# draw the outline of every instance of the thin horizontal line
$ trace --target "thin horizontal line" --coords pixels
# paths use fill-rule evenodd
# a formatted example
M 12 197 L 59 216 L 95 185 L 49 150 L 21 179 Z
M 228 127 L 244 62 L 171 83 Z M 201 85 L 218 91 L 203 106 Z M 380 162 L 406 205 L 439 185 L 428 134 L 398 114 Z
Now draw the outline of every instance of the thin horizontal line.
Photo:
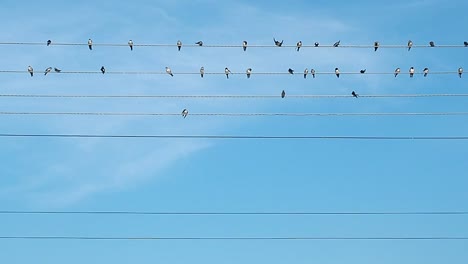
M 50 214 L 65 215 L 69 214 L 74 215 L 146 215 L 468 215 L 468 211 L 397 211 L 375 212 L 171 212 L 137 211 L 11 211 L 5 210 L 7 211 L 0 211 L 0 214 L 25 214 L 29 215 L 34 214 Z
M 86 134 L 24 134 L 0 133 L 0 137 L 28 137 L 73 138 L 148 138 L 152 138 L 159 139 L 157 138 L 170 139 L 289 139 L 296 140 L 315 139 L 338 140 L 468 140 L 468 136 L 394 136 L 270 136 L 226 135 L 108 135 Z
M 432 237 L 148 237 L 101 237 L 79 236 L 0 236 L 0 239 L 7 240 L 20 240 L 18 239 L 27 240 L 468 240 L 468 237 L 452 237 L 448 236 Z
M 122 95 L 91 95 L 69 94 L 0 94 L 0 97 L 8 97 L 31 98 L 192 98 L 207 99 L 211 98 L 213 99 L 222 98 L 245 99 L 276 99 L 281 98 L 280 95 L 152 95 L 144 94 Z M 371 95 L 361 95 L 360 93 L 359 97 L 366 98 L 407 98 L 442 97 L 468 97 L 468 94 L 403 94 Z M 307 99 L 330 98 L 355 98 L 351 95 L 287 95 L 287 98 L 303 98 Z
M 389 113 L 377 112 L 373 113 L 369 112 L 367 113 L 189 113 L 188 116 L 228 116 L 232 117 L 237 116 L 237 117 L 254 116 L 294 116 L 298 117 L 313 116 L 467 116 L 468 112 L 397 112 Z M 150 113 L 136 112 L 132 113 L 128 112 L 11 112 L 1 111 L 0 115 L 70 115 L 93 116 L 181 116 L 181 113 Z

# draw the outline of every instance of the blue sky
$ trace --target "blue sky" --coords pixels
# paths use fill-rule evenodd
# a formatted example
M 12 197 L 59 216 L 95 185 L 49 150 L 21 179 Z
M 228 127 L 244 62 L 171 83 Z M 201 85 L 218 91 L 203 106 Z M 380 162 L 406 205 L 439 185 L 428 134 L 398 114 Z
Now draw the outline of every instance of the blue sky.
M 0 210 L 123 210 L 168 211 L 431 211 L 468 210 L 467 142 L 449 141 L 206 140 L 200 139 L 114 139 L 0 138 Z M 48 2 L 3 0 L 0 13 L 4 19 L 1 42 L 86 42 L 89 37 L 97 43 L 126 43 L 130 38 L 136 43 L 193 43 L 201 39 L 207 44 L 240 44 L 244 39 L 253 44 L 272 44 L 273 36 L 292 46 L 300 39 L 307 46 L 317 41 L 329 44 L 341 39 L 342 44 L 405 44 L 411 38 L 415 44 L 459 44 L 468 40 L 464 26 L 468 24 L 466 1 L 314 1 L 276 2 L 266 1 L 102 1 Z M 50 65 L 64 70 L 94 71 L 105 65 L 108 71 L 163 71 L 167 65 L 175 72 L 197 72 L 201 65 L 209 72 L 222 72 L 226 66 L 234 72 L 244 72 L 249 66 L 256 72 L 279 72 L 292 68 L 301 73 L 305 67 L 328 72 L 338 67 L 343 71 L 391 72 L 399 66 L 405 74 L 410 65 L 421 71 L 425 66 L 434 71 L 454 71 L 468 61 L 467 49 L 379 49 L 303 49 L 298 53 L 292 48 L 270 49 L 214 49 L 162 47 L 138 47 L 132 52 L 126 47 L 77 47 L 45 46 L 0 46 L 3 70 L 24 70 L 31 64 L 38 73 L 31 79 L 28 74 L 2 74 L 1 94 L 166 94 L 170 95 L 203 94 L 256 94 L 279 95 L 283 89 L 289 94 L 349 94 L 352 90 L 365 94 L 466 93 L 466 78 L 449 75 L 430 75 L 426 78 L 383 75 L 344 75 L 339 79 L 329 74 L 303 80 L 302 74 L 269 76 L 255 74 L 248 81 L 244 75 L 234 75 L 228 80 L 222 75 L 210 75 L 202 79 L 195 75 L 61 75 L 42 76 L 41 72 Z M 106 241 L 0 241 L 1 263 L 103 263 L 305 263 L 467 263 L 467 241 Z M 169 236 L 468 236 L 467 216 L 91 216 L 40 216 L 0 215 L 0 235 Z M 468 126 L 464 117 L 199 117 L 190 115 L 187 119 L 172 116 L 164 117 L 0 116 L 0 133 L 167 134 L 418 136 L 463 136 L 468 134 Z M 1 111 L 154 112 L 179 112 L 186 107 L 193 112 L 441 112 L 467 111 L 465 98 L 396 98 L 264 99 L 68 99 L 0 98 Z

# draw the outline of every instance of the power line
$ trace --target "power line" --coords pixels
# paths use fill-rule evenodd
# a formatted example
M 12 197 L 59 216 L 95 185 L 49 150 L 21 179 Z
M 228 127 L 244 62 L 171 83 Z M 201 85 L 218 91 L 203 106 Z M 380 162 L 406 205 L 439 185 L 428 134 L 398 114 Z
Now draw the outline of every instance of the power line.
M 273 139 L 306 140 L 308 139 L 312 140 L 316 139 L 327 140 L 468 140 L 468 136 L 430 136 L 426 137 L 422 136 L 259 136 L 237 135 L 109 135 L 87 134 L 14 134 L 0 133 L 0 137 L 13 138 L 23 137 L 40 138 L 138 138 L 143 139 L 147 138 L 152 139 L 260 139 L 264 140 Z
M 4 211 L 0 211 L 0 214 L 38 215 L 468 215 L 468 211 L 393 211 L 371 212 L 294 212 L 206 212 L 208 211 L 200 212 L 166 212 L 144 211 L 18 211 L 6 210 Z
M 262 116 L 293 116 L 297 117 L 318 116 L 343 116 L 341 117 L 350 116 L 467 116 L 468 112 L 386 112 L 370 112 L 356 113 L 344 112 L 342 113 L 189 113 L 189 116 L 220 116 L 239 117 Z M 94 116 L 180 116 L 180 113 L 161 113 L 139 112 L 129 113 L 131 112 L 11 112 L 1 111 L 0 115 L 61 115 Z
M 144 94 L 122 95 L 92 95 L 70 94 L 0 94 L 0 97 L 34 98 L 185 98 L 208 99 L 220 99 L 224 98 L 241 99 L 275 99 L 282 98 L 278 95 L 150 95 Z M 359 97 L 366 98 L 407 98 L 442 97 L 468 97 L 468 94 L 380 94 L 382 95 L 377 94 L 363 95 L 359 94 Z M 355 98 L 351 95 L 287 95 L 287 98 L 302 98 L 306 99 L 325 98 Z
M 372 44 L 348 44 L 350 45 L 340 44 L 337 48 L 332 44 L 319 44 L 319 46 L 304 44 L 300 48 L 335 48 L 339 49 L 344 48 L 361 48 L 373 49 L 376 47 Z M 238 44 L 207 44 L 205 43 L 201 46 L 197 44 L 182 44 L 182 49 L 186 47 L 195 48 L 235 48 L 242 49 L 243 47 L 241 42 Z M 177 48 L 177 43 L 137 43 L 133 42 L 132 47 L 170 47 Z M 462 44 L 450 44 L 430 46 L 431 45 L 418 45 L 414 44 L 411 48 L 432 48 L 430 49 L 439 48 L 464 48 L 468 46 Z M 280 47 L 273 44 L 248 44 L 246 49 L 253 48 L 297 48 L 297 45 L 290 45 L 284 44 Z M 0 42 L 0 45 L 39 46 L 46 46 L 46 42 Z M 91 46 L 112 47 L 129 47 L 128 43 L 99 43 L 93 42 Z M 88 43 L 58 42 L 51 42 L 50 46 L 88 46 Z M 409 45 L 398 45 L 400 44 L 389 45 L 379 44 L 378 48 L 383 49 L 387 48 L 392 49 L 401 49 L 399 48 L 407 49 Z
M 395 237 L 391 236 L 385 237 L 310 237 L 306 236 L 302 237 L 301 236 L 281 237 L 156 237 L 151 236 L 129 237 L 107 237 L 101 236 L 97 237 L 85 236 L 0 236 L 0 240 L 468 240 L 468 237 L 442 236 L 418 237 Z

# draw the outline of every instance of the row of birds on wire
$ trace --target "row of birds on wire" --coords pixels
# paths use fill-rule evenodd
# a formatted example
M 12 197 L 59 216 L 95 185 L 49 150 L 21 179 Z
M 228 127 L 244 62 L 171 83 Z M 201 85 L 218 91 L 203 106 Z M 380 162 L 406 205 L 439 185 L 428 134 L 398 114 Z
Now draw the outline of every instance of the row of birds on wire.
M 62 70 L 58 68 L 47 67 L 44 72 L 44 75 L 46 75 L 54 70 L 55 73 L 60 73 Z M 227 66 L 224 70 L 224 75 L 225 73 L 227 79 L 229 79 L 229 75 L 233 73 L 231 71 Z M 410 77 L 412 78 L 416 72 L 414 67 L 410 67 L 408 72 Z M 170 67 L 165 67 L 165 72 L 169 75 L 173 77 L 174 75 Z M 252 73 L 252 68 L 247 68 L 245 73 L 248 79 L 250 78 Z M 32 66 L 28 66 L 27 70 L 32 78 L 34 74 L 34 70 Z M 401 68 L 397 67 L 394 71 L 394 77 L 397 77 L 401 72 Z M 426 77 L 429 73 L 429 68 L 425 67 L 422 72 L 423 76 Z M 201 78 L 203 78 L 205 74 L 205 70 L 202 66 L 199 71 Z M 341 73 L 337 66 L 334 71 L 337 78 L 339 78 Z M 457 71 L 460 78 L 461 78 L 464 70 L 460 66 Z M 309 71 L 307 67 L 303 72 L 304 79 L 308 77 Z M 317 73 L 316 73 L 315 69 L 311 69 L 310 74 L 314 79 Z M 106 69 L 103 65 L 100 69 L 101 73 L 104 74 L 106 73 Z M 288 72 L 289 74 L 293 75 L 295 71 L 289 67 Z M 361 74 L 365 74 L 367 69 L 362 69 L 358 72 Z
M 321 47 L 319 42 L 315 42 L 314 44 L 309 46 L 303 45 L 303 41 L 298 41 L 295 47 L 298 52 L 303 47 Z M 273 37 L 274 45 L 278 47 L 283 47 L 284 40 L 279 41 Z M 341 43 L 340 39 L 331 45 L 326 45 L 322 47 L 336 47 L 334 48 L 340 47 Z M 136 45 L 132 40 L 128 40 L 127 44 L 132 51 Z M 379 41 L 375 41 L 373 44 L 374 51 L 377 51 L 381 45 Z M 87 43 L 89 50 L 93 50 L 93 40 L 89 38 Z M 177 47 L 178 51 L 180 51 L 183 45 L 182 41 L 178 40 L 175 44 Z M 412 40 L 409 40 L 406 46 L 409 52 L 414 44 Z M 242 44 L 243 51 L 246 51 L 248 47 L 248 43 L 245 39 Z M 203 41 L 198 41 L 190 46 L 198 46 L 203 47 L 204 43 Z M 435 41 L 430 41 L 428 47 L 436 47 Z M 49 39 L 46 43 L 47 46 L 53 45 L 52 41 Z M 464 47 L 468 47 L 468 41 L 464 41 L 463 44 Z

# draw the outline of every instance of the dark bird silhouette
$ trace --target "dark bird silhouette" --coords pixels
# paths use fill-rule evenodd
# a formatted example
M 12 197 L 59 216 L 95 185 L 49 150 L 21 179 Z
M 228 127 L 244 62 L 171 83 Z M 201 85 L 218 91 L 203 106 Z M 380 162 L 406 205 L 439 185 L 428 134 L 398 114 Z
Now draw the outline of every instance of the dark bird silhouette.
M 413 43 L 410 39 L 407 44 L 408 50 L 409 52 L 412 47 L 413 45 Z
M 30 66 L 28 66 L 28 71 L 30 74 L 32 78 L 33 76 L 33 68 Z
M 338 47 L 340 44 L 340 40 L 336 42 L 333 44 L 333 47 Z
M 53 67 L 50 67 L 46 68 L 46 69 L 44 73 L 44 75 L 46 75 L 51 72 L 52 68 Z
M 51 40 L 47 40 L 47 46 L 51 45 L 52 41 Z
M 200 46 L 203 46 L 203 42 L 201 41 L 197 41 L 199 42 L 194 43 Z
M 360 72 L 362 74 L 364 74 L 366 71 L 366 69 L 361 69 Z
M 283 90 L 281 94 L 281 98 L 284 98 L 286 94 L 284 90 Z
M 354 91 L 351 92 L 353 93 L 351 93 L 353 97 L 358 98 L 359 95 Z
M 203 66 L 200 68 L 200 73 L 202 79 L 204 76 L 205 70 Z
M 243 51 L 246 51 L 248 43 L 246 43 L 248 42 L 244 40 L 243 43 L 242 47 L 243 45 Z
M 308 73 L 308 69 L 306 68 L 304 71 L 304 79 L 306 79 Z
M 102 74 L 105 74 L 105 70 L 106 71 L 104 66 L 102 66 L 100 70 L 101 70 Z
M 316 47 L 320 46 L 319 45 L 319 42 L 315 42 L 314 45 Z
M 381 44 L 377 41 L 375 41 L 374 44 L 374 51 L 377 51 L 380 45 Z
M 315 69 L 311 69 L 311 73 L 313 77 L 314 79 L 315 77 Z
M 300 42 L 297 42 L 296 47 L 297 47 L 297 51 L 299 51 L 302 46 L 302 41 L 298 41 Z
M 426 77 L 428 74 L 429 70 L 427 67 L 423 69 L 423 71 L 424 75 L 422 76 Z
M 290 74 L 294 74 L 294 70 L 290 68 L 289 67 L 288 71 Z
M 435 47 L 435 43 L 432 41 L 429 42 L 430 47 Z
M 182 46 L 182 43 L 179 39 L 177 42 L 178 51 L 180 51 Z
M 338 79 L 340 75 L 340 72 L 338 68 L 335 68 L 335 74 Z
M 187 109 L 183 109 L 183 110 L 181 114 L 185 120 L 185 118 L 186 118 L 188 114 L 188 110 Z
M 89 50 L 93 50 L 92 49 L 93 42 L 91 38 L 90 40 L 89 38 L 88 43 Z
M 468 41 L 464 41 L 464 46 L 467 47 L 468 47 Z
M 396 68 L 394 72 L 394 77 L 398 77 L 397 76 L 401 71 L 401 69 L 400 68 Z
M 410 67 L 409 72 L 411 79 L 414 75 L 414 71 L 415 73 L 414 67 Z
M 54 67 L 54 71 L 58 73 L 62 72 L 61 71 L 61 69 L 55 68 Z
M 132 52 L 133 50 L 133 41 L 131 40 L 128 41 L 128 45 L 130 48 Z
M 283 43 L 284 40 L 281 41 L 281 42 L 277 40 L 274 38 L 274 42 L 276 46 L 281 47 Z

